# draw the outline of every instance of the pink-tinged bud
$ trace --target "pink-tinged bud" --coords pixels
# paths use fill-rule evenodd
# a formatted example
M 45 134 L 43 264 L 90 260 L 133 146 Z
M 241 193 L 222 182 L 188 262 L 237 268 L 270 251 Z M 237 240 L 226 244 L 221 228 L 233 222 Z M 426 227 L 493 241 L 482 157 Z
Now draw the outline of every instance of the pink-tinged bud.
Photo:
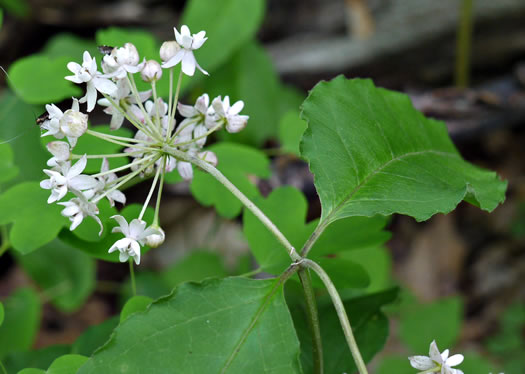
M 203 160 L 209 163 L 214 166 L 217 166 L 218 162 L 218 159 L 215 153 L 210 151 L 206 151 L 198 153 L 198 157 Z
M 160 58 L 161 58 L 163 62 L 165 62 L 172 58 L 181 48 L 177 42 L 175 41 L 165 41 L 162 45 L 160 49 Z
M 141 76 L 143 80 L 147 82 L 151 82 L 159 80 L 162 76 L 162 69 L 160 65 L 157 61 L 153 60 L 147 60 L 141 72 Z

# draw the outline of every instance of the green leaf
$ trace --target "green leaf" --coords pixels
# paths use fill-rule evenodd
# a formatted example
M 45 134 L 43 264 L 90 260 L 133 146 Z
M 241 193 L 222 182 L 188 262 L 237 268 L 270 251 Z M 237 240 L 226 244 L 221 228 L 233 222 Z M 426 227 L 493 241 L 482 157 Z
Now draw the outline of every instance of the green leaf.
M 5 313 L 4 308 L 2 303 L 0 301 L 0 326 L 1 326 L 4 320 Z
M 4 357 L 8 352 L 28 349 L 32 345 L 40 324 L 41 308 L 40 301 L 37 294 L 31 289 L 27 288 L 19 288 L 6 299 L 3 302 L 5 309 L 5 317 L 3 325 L 0 328 L 0 359 Z
M 84 356 L 74 354 L 70 354 L 58 358 L 54 361 L 48 369 L 46 374 L 76 374 L 81 367 L 89 358 Z
M 331 257 L 327 258 L 319 258 L 315 260 L 329 275 L 331 280 L 337 289 L 356 288 L 367 288 L 370 284 L 370 279 L 366 270 L 359 264 L 355 262 L 337 257 Z M 323 282 L 315 275 L 312 280 L 314 285 L 318 288 L 324 288 Z
M 18 374 L 46 374 L 46 371 L 44 370 L 32 368 L 27 368 L 18 372 Z
M 68 98 L 81 95 L 82 90 L 63 77 L 73 74 L 65 67 L 70 60 L 69 57 L 50 58 L 49 56 L 40 54 L 35 54 L 30 56 L 19 59 L 11 65 L 8 72 L 10 77 L 8 81 L 11 88 L 26 102 L 32 104 L 43 104 L 61 101 Z
M 387 215 L 399 213 L 411 216 L 420 221 L 425 220 L 437 213 L 449 213 L 463 199 L 488 211 L 493 210 L 505 198 L 506 182 L 501 181 L 496 174 L 476 167 L 463 160 L 450 140 L 445 125 L 441 122 L 426 118 L 414 109 L 406 95 L 375 87 L 370 80 L 348 80 L 341 76 L 332 81 L 319 83 L 310 93 L 303 105 L 302 117 L 309 123 L 301 144 L 303 157 L 307 159 L 315 176 L 315 184 L 322 203 L 322 222 L 326 225 L 338 219 L 350 216 L 372 216 L 378 214 Z
M 0 30 L 1 30 L 3 23 L 3 9 L 0 8 Z
M 107 199 L 104 199 L 96 204 L 99 209 L 99 213 L 98 216 L 102 223 L 104 228 L 101 235 L 99 235 L 100 227 L 96 221 L 90 217 L 83 220 L 82 224 L 77 227 L 71 234 L 77 237 L 81 240 L 89 242 L 94 242 L 99 243 L 103 242 L 110 233 L 115 221 L 109 217 L 118 214 L 116 207 L 111 207 Z
M 63 207 L 56 204 L 48 204 L 49 191 L 41 188 L 37 182 L 25 182 L 15 186 L 0 195 L 0 224 L 14 223 L 8 236 L 14 249 L 23 254 L 29 253 L 54 239 L 67 221 L 67 220 L 59 214 Z
M 222 257 L 216 253 L 213 253 L 205 251 L 197 251 L 191 253 L 171 267 L 160 273 L 161 278 L 171 289 L 182 282 L 193 281 L 198 282 L 211 277 L 221 278 L 228 276 Z
M 230 362 L 227 373 L 301 373 L 298 360 L 299 344 L 280 288 L 267 303 L 265 302 L 276 285 L 275 280 L 254 280 L 242 278 L 228 278 L 221 280 L 208 280 L 201 283 L 186 283 L 176 288 L 172 295 L 154 302 L 146 311 L 129 317 L 116 328 L 110 341 L 95 353 L 87 363 L 79 370 L 79 374 L 104 372 L 109 364 L 113 371 L 125 371 L 129 374 L 149 372 L 163 372 L 177 368 L 191 368 L 194 373 L 218 373 Z
M 393 374 L 391 373 L 400 374 L 414 374 L 414 369 L 410 366 L 409 361 L 406 356 L 385 356 L 381 361 L 379 365 L 377 370 L 377 374 Z
M 359 348 L 365 362 L 370 361 L 374 355 L 382 349 L 388 335 L 388 320 L 381 311 L 382 306 L 392 302 L 397 298 L 397 288 L 386 291 L 354 298 L 344 302 L 345 309 L 349 312 L 349 319 Z M 324 303 L 320 299 L 319 308 L 319 314 L 325 366 L 325 373 L 353 373 L 357 370 L 342 331 L 339 320 L 331 302 Z M 301 358 L 305 373 L 313 373 L 311 335 L 305 319 L 306 315 L 304 309 L 291 307 L 293 318 L 302 347 Z
M 113 262 L 120 262 L 118 251 L 110 254 L 108 252 L 109 249 L 115 242 L 123 237 L 121 233 L 113 233 L 109 232 L 117 225 L 115 219 L 111 219 L 105 224 L 107 232 L 100 241 L 87 240 L 83 240 L 69 230 L 61 230 L 59 237 L 63 242 L 68 244 L 89 254 L 90 256 L 95 258 Z M 137 218 L 142 208 L 142 206 L 138 204 L 131 204 L 125 206 L 120 212 L 119 214 L 125 217 L 129 223 L 133 219 Z M 153 208 L 148 207 L 143 218 L 146 222 L 151 223 L 153 219 L 154 212 Z M 145 246 L 141 248 L 141 255 L 143 255 L 149 251 L 151 247 Z
M 131 298 L 127 301 L 122 310 L 120 316 L 120 321 L 121 323 L 134 313 L 145 311 L 149 305 L 153 302 L 152 298 L 145 296 L 138 295 Z
M 19 173 L 16 178 L 10 181 L 8 185 L 27 180 L 39 180 L 44 179 L 45 175 L 42 171 L 50 154 L 40 145 L 40 131 L 38 127 L 35 123 L 36 117 L 41 113 L 41 109 L 27 104 L 22 101 L 11 92 L 7 90 L 1 95 L 0 102 L 0 122 L 3 124 L 0 127 L 0 137 L 1 141 L 8 142 L 14 153 L 14 163 L 19 169 Z
M 41 53 L 53 58 L 65 56 L 69 58 L 73 61 L 79 60 L 83 54 L 83 52 L 87 50 L 92 56 L 97 58 L 97 62 L 101 62 L 100 54 L 94 41 L 89 39 L 84 39 L 69 33 L 59 33 L 49 39 L 43 49 Z
M 312 249 L 310 258 L 317 260 L 327 255 L 339 257 L 339 252 L 381 245 L 390 237 L 388 233 L 382 231 L 386 223 L 385 217 L 351 217 L 329 227 L 321 236 Z M 307 209 L 307 201 L 300 191 L 292 187 L 280 187 L 272 192 L 266 199 L 260 198 L 254 200 L 255 204 L 272 220 L 282 233 L 286 236 L 293 246 L 299 250 L 306 241 L 317 225 L 317 220 L 305 224 Z M 245 210 L 243 217 L 244 233 L 250 245 L 250 248 L 261 268 L 268 272 L 277 274 L 284 270 L 290 263 L 290 259 L 285 249 L 262 223 L 249 211 Z M 369 280 L 360 277 L 365 273 L 359 265 L 351 263 L 352 269 L 356 270 L 356 274 L 360 280 L 353 287 L 358 287 Z M 340 269 L 336 271 L 345 271 L 339 266 L 333 265 Z
M 25 351 L 21 351 L 9 353 L 3 360 L 7 373 L 17 373 L 25 368 L 35 368 L 32 370 L 42 370 L 45 374 L 45 370 L 56 358 L 69 353 L 70 347 L 66 345 L 53 345 L 40 349 Z M 28 371 L 32 369 L 24 369 Z
M 453 346 L 459 334 L 462 319 L 463 307 L 462 301 L 458 297 L 446 298 L 430 304 L 408 305 L 402 309 L 400 321 L 399 332 L 400 337 L 405 344 L 414 352 L 421 354 L 428 351 L 429 343 L 435 340 L 441 350 Z
M 459 369 L 466 373 L 497 373 L 499 372 L 492 363 L 485 358 L 479 354 L 475 352 L 465 352 L 464 355 L 464 360 L 458 368 Z
M 367 273 L 370 280 L 370 283 L 366 290 L 368 292 L 376 292 L 392 286 L 391 277 L 392 261 L 391 256 L 389 251 L 383 247 L 379 246 L 376 247 L 351 250 L 338 253 L 339 258 L 352 261 L 362 266 Z
M 225 63 L 230 56 L 255 35 L 263 19 L 265 6 L 265 0 L 224 0 L 220 1 L 198 0 L 192 0 L 187 3 L 180 25 L 187 24 L 193 34 L 202 30 L 206 30 L 207 42 L 195 54 L 197 60 L 202 67 L 209 72 L 213 72 L 216 68 Z M 180 32 L 180 26 L 176 27 Z
M 250 199 L 259 195 L 258 189 L 250 180 L 249 176 L 254 175 L 263 178 L 267 178 L 270 174 L 268 158 L 261 152 L 250 147 L 232 143 L 225 143 L 223 142 L 207 148 L 211 151 L 215 152 L 219 161 L 217 168 L 238 188 Z M 194 169 L 194 178 L 191 184 L 191 191 L 193 195 L 199 202 L 205 206 L 209 206 L 213 205 L 220 215 L 227 218 L 234 218 L 241 212 L 242 206 L 241 202 L 228 190 L 217 181 L 211 175 Z
M 0 0 L 0 6 L 5 9 L 6 12 L 11 14 L 19 18 L 26 18 L 29 14 L 30 8 L 26 0 Z
M 78 251 L 57 239 L 36 251 L 26 255 L 21 255 L 17 256 L 17 260 L 28 274 L 44 291 L 48 291 L 53 296 L 50 301 L 57 307 L 66 312 L 72 312 L 82 306 L 93 290 L 95 285 L 95 265 L 93 260 L 89 256 L 82 252 Z
M 71 348 L 71 353 L 79 354 L 87 356 L 90 356 L 109 339 L 112 332 L 119 322 L 119 317 L 113 317 L 100 324 L 89 328 L 84 331 L 81 336 L 77 338 L 77 339 Z
M 8 143 L 0 143 L 0 183 L 4 183 L 16 177 L 19 172 L 19 168 L 14 164 L 14 155 L 13 151 L 11 147 Z
M 281 119 L 279 123 L 279 138 L 283 151 L 291 153 L 300 156 L 300 150 L 299 145 L 304 132 L 306 130 L 307 126 L 306 122 L 300 118 L 299 111 L 293 110 L 286 113 Z
M 242 114 L 250 115 L 247 127 L 237 134 L 230 134 L 225 131 L 217 133 L 222 139 L 257 146 L 261 146 L 264 141 L 277 135 L 279 121 L 281 114 L 279 107 L 281 88 L 278 74 L 275 70 L 269 57 L 262 46 L 253 41 L 244 45 L 238 52 L 233 55 L 232 59 L 219 70 L 213 74 L 213 79 L 206 80 L 204 89 L 212 97 L 229 95 L 232 103 L 242 99 L 245 104 Z

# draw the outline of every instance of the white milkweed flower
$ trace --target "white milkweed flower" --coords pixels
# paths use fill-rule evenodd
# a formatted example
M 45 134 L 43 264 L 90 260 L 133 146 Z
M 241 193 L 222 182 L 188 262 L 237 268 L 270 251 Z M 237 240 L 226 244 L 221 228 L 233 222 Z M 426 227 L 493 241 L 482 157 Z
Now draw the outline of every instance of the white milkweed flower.
M 50 135 L 54 135 L 57 139 L 61 139 L 65 136 L 60 129 L 60 125 L 59 124 L 62 117 L 63 113 L 56 105 L 52 104 L 46 104 L 46 109 L 48 114 L 48 118 L 41 124 L 41 128 L 48 131 L 41 135 L 42 137 Z
M 156 228 L 152 227 L 146 228 L 146 222 L 140 219 L 133 219 L 129 224 L 123 216 L 119 215 L 115 215 L 110 218 L 115 219 L 119 225 L 119 227 L 114 227 L 112 231 L 114 233 L 118 232 L 124 234 L 125 238 L 119 240 L 113 244 L 108 251 L 108 254 L 118 250 L 120 252 L 119 259 L 122 262 L 126 262 L 131 256 L 137 265 L 140 263 L 140 247 L 144 245 L 147 237 L 151 235 L 161 235 L 161 232 Z
M 449 350 L 447 349 L 441 353 L 440 353 L 435 341 L 431 342 L 429 350 L 429 356 L 413 356 L 409 357 L 410 365 L 416 369 L 426 371 L 434 369 L 433 372 L 444 374 L 464 374 L 461 370 L 451 368 L 460 364 L 464 359 L 464 355 L 458 354 L 449 357 Z
M 48 113 L 48 118 L 42 123 L 41 128 L 48 131 L 41 135 L 42 137 L 50 135 L 56 136 L 54 138 L 60 139 L 67 137 L 72 147 L 76 146 L 77 139 L 84 134 L 88 126 L 88 116 L 85 114 L 79 111 L 79 102 L 77 99 L 73 98 L 72 108 L 63 112 L 53 104 L 45 106 Z
M 90 176 L 81 174 L 85 168 L 87 163 L 87 158 L 85 154 L 83 157 L 72 166 L 68 163 L 64 163 L 60 165 L 60 171 L 43 169 L 44 171 L 50 178 L 39 182 L 42 188 L 51 190 L 51 194 L 48 200 L 49 204 L 62 199 L 66 195 L 69 190 L 80 196 L 80 191 L 87 190 L 95 187 L 97 183 L 96 179 Z
M 194 76 L 196 66 L 204 75 L 209 75 L 196 61 L 193 51 L 199 49 L 207 39 L 205 31 L 200 31 L 199 33 L 191 35 L 189 28 L 185 25 L 182 25 L 180 34 L 174 27 L 175 38 L 181 49 L 172 57 L 161 66 L 164 68 L 169 68 L 174 66 L 181 62 L 183 73 L 189 76 Z
M 87 200 L 84 196 L 80 196 L 75 198 L 74 198 L 67 202 L 61 202 L 57 204 L 62 205 L 65 207 L 61 212 L 62 215 L 69 218 L 72 223 L 69 230 L 73 231 L 82 222 L 84 218 L 88 217 L 92 217 L 98 223 L 100 227 L 99 236 L 103 233 L 103 225 L 101 221 L 97 215 L 100 212 L 96 204 Z
M 117 88 L 115 84 L 101 73 L 97 69 L 96 59 L 91 57 L 89 52 L 85 51 L 83 55 L 83 61 L 82 66 L 75 62 L 68 62 L 67 67 L 74 75 L 64 77 L 66 79 L 78 84 L 83 83 L 87 83 L 86 91 L 86 95 L 80 99 L 81 104 L 87 102 L 87 111 L 90 112 L 94 109 L 96 102 L 97 94 L 97 90 L 105 94 L 114 95 Z
M 109 162 L 107 158 L 103 158 L 100 171 L 102 175 L 96 177 L 97 185 L 93 188 L 89 190 L 83 192 L 84 196 L 89 199 L 96 198 L 99 194 L 103 194 L 105 187 L 111 184 L 118 179 L 116 173 L 106 173 L 110 170 L 109 167 Z M 118 202 L 124 205 L 126 202 L 126 198 L 125 194 L 117 189 L 112 189 L 110 192 L 105 194 L 105 196 L 108 200 L 111 207 L 115 206 L 115 202 Z
M 132 73 L 132 74 L 140 72 L 144 66 L 144 62 L 139 64 L 140 58 L 136 47 L 131 43 L 127 43 L 122 47 L 113 49 L 110 54 L 104 56 L 102 64 L 103 70 L 107 73 L 107 77 L 110 77 L 118 79 L 122 79 L 126 77 L 127 73 Z
M 239 114 L 244 107 L 244 102 L 240 100 L 231 106 L 229 96 L 226 96 L 223 101 L 220 96 L 213 100 L 212 105 L 215 112 L 215 120 L 220 123 L 224 124 L 227 131 L 231 133 L 236 133 L 240 131 L 246 127 L 249 116 L 247 115 L 241 115 Z

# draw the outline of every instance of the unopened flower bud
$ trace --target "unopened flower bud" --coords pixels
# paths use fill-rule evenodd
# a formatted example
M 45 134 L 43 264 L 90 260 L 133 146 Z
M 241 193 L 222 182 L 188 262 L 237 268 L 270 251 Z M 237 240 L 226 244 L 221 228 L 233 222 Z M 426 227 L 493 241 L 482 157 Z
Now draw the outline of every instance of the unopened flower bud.
M 84 134 L 88 127 L 88 116 L 85 114 L 80 112 L 73 109 L 68 109 L 70 110 L 65 111 L 63 116 L 60 120 L 60 128 L 65 135 L 69 137 L 77 138 Z
M 144 81 L 149 82 L 155 81 L 159 80 L 162 76 L 162 69 L 160 65 L 157 61 L 153 60 L 148 60 L 145 64 L 143 69 L 141 72 L 141 76 Z
M 152 227 L 157 229 L 159 232 L 159 234 L 151 234 L 146 237 L 146 245 L 147 245 L 152 248 L 156 248 L 163 244 L 165 240 L 165 234 L 162 228 L 153 226 Z
M 119 48 L 115 48 L 111 53 L 120 65 L 129 65 L 134 66 L 138 65 L 140 58 L 137 50 L 135 46 L 131 43 L 126 43 L 123 47 Z
M 165 41 L 162 45 L 160 49 L 160 58 L 161 58 L 163 62 L 165 62 L 172 58 L 181 48 L 177 42 L 175 41 Z
M 70 146 L 67 142 L 61 141 L 51 141 L 53 142 L 49 142 L 46 146 L 48 150 L 54 157 L 57 161 L 65 161 L 69 160 L 71 152 L 70 151 Z
M 215 153 L 210 151 L 206 151 L 198 153 L 198 157 L 203 160 L 209 163 L 214 166 L 217 166 L 218 162 L 218 159 Z

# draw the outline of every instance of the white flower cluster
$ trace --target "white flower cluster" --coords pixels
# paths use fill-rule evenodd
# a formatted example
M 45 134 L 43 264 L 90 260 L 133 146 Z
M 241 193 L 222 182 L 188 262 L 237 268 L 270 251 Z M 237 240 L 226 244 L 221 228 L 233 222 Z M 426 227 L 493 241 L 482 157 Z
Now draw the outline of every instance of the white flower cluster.
M 103 55 L 100 72 L 96 60 L 88 51 L 84 52 L 82 65 L 75 62 L 68 63 L 67 67 L 74 74 L 64 78 L 75 83 L 86 85 L 86 94 L 80 99 L 73 98 L 72 108 L 64 112 L 53 104 L 46 105 L 47 112 L 37 120 L 45 135 L 68 141 L 59 140 L 48 143 L 47 148 L 53 156 L 48 162 L 49 169 L 43 170 L 49 178 L 41 182 L 41 187 L 52 191 L 47 203 L 57 202 L 65 207 L 61 213 L 70 219 L 72 231 L 88 216 L 96 220 L 102 233 L 103 225 L 98 216 L 97 202 L 107 197 L 112 207 L 117 202 L 125 204 L 127 197 L 119 190 L 135 177 L 142 178 L 153 176 L 152 186 L 139 216 L 129 223 L 120 215 L 113 216 L 119 226 L 112 231 L 122 233 L 125 237 L 119 240 L 109 249 L 110 253 L 119 250 L 121 262 L 133 258 L 139 265 L 141 245 L 158 246 L 164 241 L 164 233 L 158 222 L 158 213 L 165 174 L 176 169 L 183 179 L 190 180 L 194 177 L 192 163 L 178 159 L 166 152 L 167 146 L 215 165 L 218 161 L 216 155 L 203 149 L 208 136 L 223 127 L 230 133 L 240 132 L 247 124 L 248 116 L 239 114 L 245 105 L 241 100 L 230 106 L 230 97 L 210 99 L 207 94 L 201 95 L 193 106 L 180 104 L 178 100 L 182 75 L 194 76 L 196 68 L 208 75 L 196 61 L 193 51 L 203 46 L 207 39 L 204 31 L 192 35 L 188 27 L 183 25 L 180 32 L 174 27 L 175 40 L 163 42 L 159 52 L 161 61 L 140 59 L 138 49 L 130 42 L 121 47 L 98 47 Z M 80 110 L 80 104 L 85 104 L 89 114 L 98 103 L 110 117 L 110 130 L 120 129 L 126 119 L 137 131 L 131 139 L 88 129 L 88 115 Z M 93 136 L 121 146 L 122 152 L 108 155 L 75 154 L 74 149 L 79 138 L 84 135 Z M 163 75 L 163 69 L 169 69 L 169 97 L 167 102 L 157 96 L 156 83 Z M 143 218 L 144 214 L 156 187 L 157 201 L 154 219 L 149 228 Z M 89 159 L 101 159 L 101 172 L 91 175 L 83 174 Z M 142 80 L 151 84 L 151 89 L 143 92 L 138 91 L 134 75 L 139 73 Z M 110 170 L 108 159 L 118 157 L 130 160 L 127 164 Z M 173 67 L 181 65 L 177 85 L 174 93 Z M 177 111 L 184 119 L 177 125 L 176 117 Z M 65 196 L 72 197 L 66 202 L 60 202 Z

